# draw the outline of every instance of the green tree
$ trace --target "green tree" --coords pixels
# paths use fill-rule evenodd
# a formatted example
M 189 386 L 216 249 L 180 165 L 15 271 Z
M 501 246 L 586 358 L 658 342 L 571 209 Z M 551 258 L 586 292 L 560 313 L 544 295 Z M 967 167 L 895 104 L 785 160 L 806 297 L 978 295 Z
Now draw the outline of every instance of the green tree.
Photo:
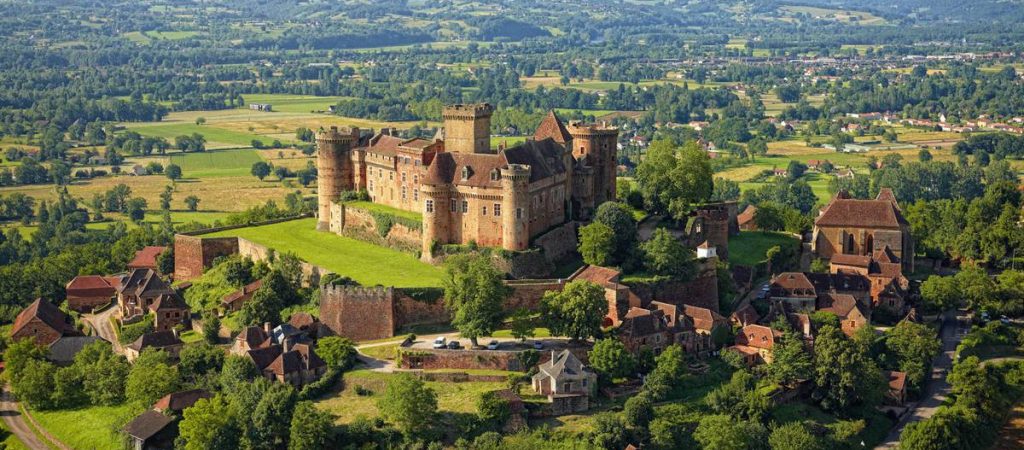
M 702 418 L 693 434 L 694 439 L 706 450 L 743 450 L 760 448 L 766 437 L 767 431 L 764 426 L 757 422 L 746 421 L 736 422 L 727 415 L 709 415 Z
M 452 324 L 463 337 L 469 338 L 474 348 L 478 346 L 478 337 L 490 335 L 502 322 L 502 307 L 504 300 L 508 295 L 508 288 L 504 285 L 502 275 L 486 257 L 478 255 L 458 255 L 448 259 L 445 263 L 445 275 L 442 280 L 445 296 L 445 303 L 452 315 Z
M 694 141 L 689 142 L 681 148 L 676 148 L 672 141 L 658 140 L 651 144 L 644 158 L 637 168 L 636 177 L 638 188 L 644 199 L 647 211 L 666 213 L 677 220 L 682 220 L 690 211 L 691 206 L 708 200 L 713 192 L 712 170 L 708 156 Z
M 776 343 L 772 351 L 772 364 L 766 366 L 769 377 L 776 383 L 785 384 L 800 380 L 810 379 L 813 375 L 814 369 L 810 353 L 806 349 L 801 335 L 795 332 L 787 332 L 781 342 Z
M 616 238 L 613 230 L 608 226 L 598 222 L 592 222 L 594 223 L 581 227 L 579 231 L 579 251 L 583 258 L 583 261 L 587 264 L 598 266 L 609 266 L 614 260 L 614 256 L 616 249 Z
M 875 406 L 880 402 L 886 388 L 884 380 L 880 369 L 871 358 L 839 329 L 829 324 L 819 329 L 814 345 L 815 381 L 822 405 L 826 409 L 846 412 L 856 405 Z
M 163 210 L 169 210 L 171 207 L 171 203 L 173 199 L 173 194 L 174 188 L 168 184 L 164 189 L 159 195 L 160 201 L 160 208 Z
M 639 429 L 645 429 L 653 419 L 655 414 L 653 403 L 648 395 L 640 394 L 629 398 L 625 402 L 623 411 L 626 424 L 631 427 Z
M 234 450 L 240 448 L 241 430 L 238 424 L 238 419 L 235 411 L 223 395 L 217 395 L 211 399 L 200 399 L 191 407 L 184 410 L 183 418 L 179 424 L 179 435 L 180 445 L 175 446 L 188 450 Z
M 600 334 L 602 321 L 607 312 L 607 302 L 604 296 L 604 289 L 594 283 L 583 280 L 577 280 L 566 284 L 562 291 L 547 291 L 542 298 L 542 316 L 553 334 L 568 337 L 575 342 Z
M 220 376 L 220 385 L 224 392 L 230 394 L 234 392 L 239 385 L 246 384 L 250 381 L 259 376 L 259 372 L 251 359 L 246 356 L 229 355 L 225 359 Z
M 183 175 L 181 167 L 177 164 L 171 163 L 165 169 L 165 175 L 169 180 L 175 181 L 182 178 Z
M 141 353 L 132 366 L 125 383 L 125 392 L 127 400 L 142 405 L 150 405 L 161 397 L 178 389 L 180 383 L 178 369 L 170 364 L 170 357 L 165 351 L 161 350 L 146 349 Z
M 131 370 L 131 366 L 123 356 L 113 353 L 111 345 L 105 342 L 96 342 L 85 347 L 75 357 L 74 365 L 82 375 L 83 388 L 91 404 L 109 406 L 121 403 L 125 400 L 125 383 Z
M 337 336 L 328 336 L 317 341 L 316 346 L 316 353 L 329 367 L 337 369 L 346 369 L 355 363 L 357 353 L 355 347 L 355 343 L 350 339 Z
M 189 211 L 193 212 L 197 211 L 200 200 L 197 196 L 193 195 L 185 197 L 184 201 Z
M 54 374 L 56 366 L 46 360 L 30 359 L 25 363 L 17 377 L 13 379 L 11 384 L 14 394 L 34 408 L 43 409 L 48 409 L 54 406 L 52 399 L 52 395 L 55 389 Z
M 437 408 L 437 400 L 435 392 L 426 386 L 423 381 L 411 375 L 402 373 L 394 376 L 389 382 L 384 393 L 377 403 L 378 408 L 384 417 L 394 423 L 405 435 L 413 435 L 425 430 L 431 421 L 435 419 Z
M 637 224 L 630 209 L 622 203 L 608 201 L 599 205 L 594 214 L 594 223 L 603 224 L 612 230 L 614 239 L 614 252 L 606 260 L 607 265 L 616 266 L 622 265 L 627 266 L 631 264 L 634 257 L 638 239 Z
M 218 315 L 212 311 L 208 311 L 203 314 L 202 330 L 204 341 L 212 345 L 215 345 L 219 343 L 220 337 L 219 335 L 221 326 L 221 321 Z
M 281 448 L 286 446 L 294 409 L 298 399 L 296 391 L 290 384 L 280 383 L 269 383 L 258 402 L 252 410 L 250 421 L 244 440 L 250 448 L 271 450 Z
M 178 370 L 182 380 L 195 386 L 211 389 L 216 389 L 218 383 L 217 378 L 224 362 L 225 355 L 222 349 L 205 342 L 186 346 L 180 351 Z
M 734 372 L 729 382 L 722 385 L 710 392 L 706 398 L 706 402 L 713 412 L 720 414 L 727 414 L 737 420 L 760 421 L 767 412 L 771 406 L 771 401 L 764 392 L 758 389 L 757 380 L 749 373 L 744 370 Z
M 511 325 L 510 333 L 514 338 L 524 342 L 528 338 L 533 337 L 535 333 L 534 328 L 534 321 L 531 313 L 528 309 L 520 307 L 516 309 L 513 313 L 510 319 Z
M 279 295 L 269 283 L 264 283 L 253 295 L 251 299 L 243 304 L 242 308 L 239 312 L 238 319 L 241 324 L 245 326 L 257 326 L 267 322 L 275 323 L 280 321 L 280 315 L 281 311 L 284 307 L 284 303 Z
M 312 402 L 302 401 L 295 406 L 291 421 L 288 450 L 316 450 L 328 448 L 329 440 L 332 431 L 334 419 L 330 413 L 316 408 Z
M 136 197 L 128 200 L 126 204 L 126 212 L 132 222 L 140 223 L 144 220 L 147 206 L 146 200 L 140 197 Z
M 657 228 L 650 239 L 640 245 L 645 257 L 644 263 L 648 271 L 654 274 L 668 276 L 679 279 L 687 280 L 694 277 L 696 270 L 695 254 L 683 245 L 681 241 L 664 228 Z
M 886 333 L 885 339 L 886 347 L 895 354 L 900 370 L 906 373 L 911 386 L 920 387 L 927 377 L 932 359 L 941 351 L 941 344 L 935 331 L 928 326 L 904 320 L 900 322 Z
M 612 413 L 602 413 L 594 416 L 593 421 L 593 429 L 590 434 L 589 439 L 591 444 L 597 448 L 610 449 L 620 449 L 625 447 L 629 438 L 629 434 L 625 424 L 619 415 Z
M 494 426 L 501 426 L 507 421 L 510 415 L 509 402 L 496 391 L 490 391 L 481 394 L 478 398 L 476 403 L 479 417 L 482 422 L 490 424 Z
M 260 161 L 253 164 L 250 171 L 252 175 L 256 177 L 261 181 L 263 181 L 263 179 L 271 174 L 272 170 L 271 166 L 267 163 L 263 161 Z
M 799 422 L 790 422 L 779 426 L 772 430 L 768 438 L 768 442 L 771 450 L 823 450 L 825 447 L 821 439 L 810 432 L 805 425 Z
M 633 357 L 620 340 L 613 338 L 605 338 L 596 341 L 589 355 L 589 362 L 592 368 L 610 378 L 619 378 L 627 376 L 632 372 L 635 364 Z

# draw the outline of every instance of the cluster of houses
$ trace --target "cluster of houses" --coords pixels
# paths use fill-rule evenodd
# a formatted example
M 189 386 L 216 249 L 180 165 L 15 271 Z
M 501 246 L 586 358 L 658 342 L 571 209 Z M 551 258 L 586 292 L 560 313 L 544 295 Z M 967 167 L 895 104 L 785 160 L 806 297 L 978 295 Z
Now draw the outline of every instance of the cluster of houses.
M 938 120 L 908 118 L 904 119 L 896 114 L 889 112 L 870 112 L 868 113 L 848 113 L 847 117 L 869 121 L 881 121 L 887 124 L 904 124 L 910 126 L 937 129 L 948 132 L 965 133 L 980 131 L 998 131 L 1017 134 L 1024 134 L 1024 117 L 1014 117 L 1004 120 L 997 120 L 985 114 L 979 116 L 975 119 L 966 121 L 952 120 L 945 114 L 940 114 Z M 849 124 L 846 126 L 853 126 L 858 124 Z

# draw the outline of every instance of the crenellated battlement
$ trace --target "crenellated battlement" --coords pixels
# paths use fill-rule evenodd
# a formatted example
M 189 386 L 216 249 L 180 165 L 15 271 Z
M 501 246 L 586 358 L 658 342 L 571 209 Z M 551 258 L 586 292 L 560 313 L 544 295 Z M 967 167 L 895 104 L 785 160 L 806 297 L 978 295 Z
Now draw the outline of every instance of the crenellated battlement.
M 329 285 L 321 287 L 321 305 L 324 300 L 331 301 L 336 301 L 341 299 L 357 301 L 384 301 L 390 296 L 394 295 L 394 287 L 375 286 L 371 287 L 338 285 L 338 286 Z
M 477 103 L 473 104 L 456 104 L 443 107 L 442 117 L 446 120 L 470 120 L 492 116 L 494 110 L 493 106 L 488 103 Z

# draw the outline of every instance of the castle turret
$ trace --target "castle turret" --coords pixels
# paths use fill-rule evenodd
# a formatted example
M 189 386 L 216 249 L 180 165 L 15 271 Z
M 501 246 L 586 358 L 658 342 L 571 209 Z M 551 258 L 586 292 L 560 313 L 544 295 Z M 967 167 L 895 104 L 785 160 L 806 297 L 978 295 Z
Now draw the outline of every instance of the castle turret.
M 423 202 L 422 241 L 422 254 L 424 259 L 431 258 L 434 244 L 449 244 L 450 224 L 451 214 L 449 210 L 450 196 L 450 189 L 448 184 L 439 184 L 431 183 L 429 177 L 420 187 L 420 192 Z
M 507 250 L 524 250 L 528 247 L 530 235 L 529 229 L 530 199 L 529 191 L 530 167 L 525 165 L 512 164 L 505 168 L 501 169 L 501 180 L 503 199 L 502 207 L 504 211 L 502 215 L 502 247 Z
M 618 132 L 618 128 L 594 124 L 585 124 L 573 121 L 566 127 L 572 138 L 572 147 L 573 155 L 578 159 L 585 158 L 590 166 L 595 169 L 593 184 L 593 203 L 595 207 L 606 201 L 616 200 L 616 180 Z
M 479 104 L 459 104 L 446 106 L 443 110 L 445 150 L 450 152 L 467 153 L 490 153 L 490 122 L 494 107 L 486 103 Z
M 336 201 L 341 192 L 354 189 L 353 178 L 354 173 L 351 152 L 354 140 L 358 137 L 358 129 L 339 131 L 338 127 L 332 127 L 328 130 L 319 130 L 316 135 L 318 181 L 317 185 L 318 197 L 318 230 L 329 230 L 329 225 L 331 214 L 331 203 Z

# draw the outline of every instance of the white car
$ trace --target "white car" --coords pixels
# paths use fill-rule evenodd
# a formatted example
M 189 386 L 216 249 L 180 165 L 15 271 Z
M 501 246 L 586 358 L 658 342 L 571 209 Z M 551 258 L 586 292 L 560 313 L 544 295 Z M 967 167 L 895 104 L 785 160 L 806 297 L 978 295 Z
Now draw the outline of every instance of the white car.
M 434 340 L 433 344 L 433 348 L 436 349 L 443 349 L 447 348 L 447 342 L 445 337 L 438 337 Z
M 489 350 L 497 350 L 499 346 L 499 342 L 495 340 L 491 340 L 487 345 L 486 348 Z

